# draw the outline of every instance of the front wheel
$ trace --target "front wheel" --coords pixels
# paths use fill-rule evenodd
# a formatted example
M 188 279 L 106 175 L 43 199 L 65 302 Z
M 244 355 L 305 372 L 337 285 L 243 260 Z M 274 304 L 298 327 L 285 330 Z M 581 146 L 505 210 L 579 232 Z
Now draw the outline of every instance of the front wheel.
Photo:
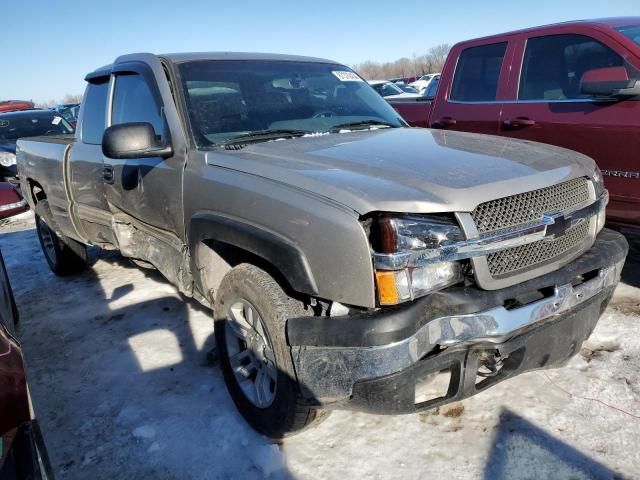
M 271 438 L 278 439 L 297 432 L 325 418 L 328 412 L 304 405 L 301 397 L 285 335 L 285 325 L 287 318 L 303 315 L 304 311 L 302 304 L 288 297 L 276 281 L 263 270 L 249 264 L 241 264 L 227 273 L 222 282 L 214 304 L 215 332 L 221 365 L 228 390 L 239 411 L 254 429 Z

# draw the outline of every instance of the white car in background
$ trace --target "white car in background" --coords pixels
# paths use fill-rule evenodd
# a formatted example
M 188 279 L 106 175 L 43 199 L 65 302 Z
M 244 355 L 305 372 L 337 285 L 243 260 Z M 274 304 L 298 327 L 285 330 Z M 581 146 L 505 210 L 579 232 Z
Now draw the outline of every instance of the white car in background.
M 426 89 L 432 81 L 436 76 L 440 77 L 440 73 L 433 73 L 427 74 L 422 76 L 416 81 L 409 84 L 411 86 L 415 88 L 420 92 Z
M 381 96 L 388 99 L 391 98 L 409 98 L 418 97 L 421 95 L 417 93 L 412 93 L 404 92 L 399 86 L 394 83 L 387 80 L 373 80 L 368 82 Z

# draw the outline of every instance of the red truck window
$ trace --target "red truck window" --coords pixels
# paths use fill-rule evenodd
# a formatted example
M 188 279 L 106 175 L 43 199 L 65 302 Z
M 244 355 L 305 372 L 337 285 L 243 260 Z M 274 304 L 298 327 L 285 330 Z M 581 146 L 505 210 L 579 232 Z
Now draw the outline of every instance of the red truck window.
M 495 101 L 497 92 L 500 73 L 507 46 L 506 42 L 498 43 L 473 47 L 464 50 L 460 55 L 454 76 L 450 98 L 455 101 L 472 102 Z
M 573 34 L 560 34 L 532 38 L 527 41 L 523 62 L 519 89 L 518 100 L 559 100 L 592 98 L 592 96 L 580 92 L 580 82 L 583 74 L 589 70 L 610 67 L 626 67 L 631 77 L 633 68 L 626 64 L 623 58 L 607 46 L 588 36 Z

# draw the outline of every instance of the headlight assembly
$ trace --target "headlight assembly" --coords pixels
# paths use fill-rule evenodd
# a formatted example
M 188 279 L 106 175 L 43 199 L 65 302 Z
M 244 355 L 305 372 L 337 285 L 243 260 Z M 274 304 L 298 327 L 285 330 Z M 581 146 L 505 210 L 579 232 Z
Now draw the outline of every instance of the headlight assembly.
M 440 252 L 448 246 L 465 239 L 455 220 L 446 216 L 397 215 L 383 214 L 373 220 L 370 230 L 376 270 L 375 274 L 379 305 L 392 305 L 407 301 L 456 283 L 462 280 L 462 265 L 459 261 L 445 262 L 429 262 L 433 252 Z
M 598 166 L 595 166 L 595 170 L 592 179 L 593 184 L 596 196 L 597 199 L 603 194 L 605 189 L 604 185 L 603 176 L 601 171 Z
M 4 167 L 8 167 L 12 166 L 16 164 L 16 155 L 10 152 L 0 152 L 0 165 Z

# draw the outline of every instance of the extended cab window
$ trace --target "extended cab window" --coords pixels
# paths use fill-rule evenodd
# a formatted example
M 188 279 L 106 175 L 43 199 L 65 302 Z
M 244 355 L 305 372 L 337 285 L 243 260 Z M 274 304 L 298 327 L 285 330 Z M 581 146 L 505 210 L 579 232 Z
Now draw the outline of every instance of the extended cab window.
M 108 78 L 101 82 L 88 84 L 84 98 L 84 104 L 83 117 L 81 130 L 82 143 L 98 145 L 102 143 L 102 139 L 105 128 L 106 107 L 109 87 Z
M 460 55 L 454 76 L 450 99 L 456 101 L 492 101 L 496 100 L 499 79 L 507 44 L 507 42 L 499 43 L 468 48 L 463 51 Z
M 156 135 L 162 137 L 164 134 L 164 121 L 163 112 L 161 107 L 154 96 L 148 83 L 142 75 L 135 74 L 117 75 L 115 85 L 112 116 L 112 125 L 135 122 L 146 122 L 151 123 L 154 128 Z
M 558 100 L 591 98 L 590 94 L 582 94 L 580 90 L 580 82 L 583 74 L 588 71 L 594 69 L 625 66 L 629 70 L 630 76 L 634 76 L 624 59 L 610 48 L 602 43 L 590 37 L 576 34 L 562 34 L 530 38 L 527 42 L 522 67 L 518 99 L 523 100 Z

